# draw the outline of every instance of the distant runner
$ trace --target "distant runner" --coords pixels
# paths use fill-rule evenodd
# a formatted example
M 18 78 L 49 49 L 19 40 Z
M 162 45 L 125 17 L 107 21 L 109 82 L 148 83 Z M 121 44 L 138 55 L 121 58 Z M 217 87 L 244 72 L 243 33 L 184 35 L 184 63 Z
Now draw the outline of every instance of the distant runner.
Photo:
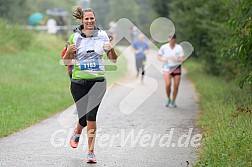
M 175 34 L 169 36 L 169 43 L 162 45 L 158 52 L 158 54 L 157 58 L 161 61 L 163 62 L 163 68 L 165 84 L 167 99 L 165 106 L 177 107 L 176 103 L 175 102 L 177 95 L 180 82 L 181 70 L 181 62 L 183 62 L 184 58 L 183 59 L 184 54 L 183 49 L 180 45 L 176 44 L 176 36 Z M 173 88 L 172 99 L 170 95 L 171 91 L 172 77 L 174 82 L 173 84 Z

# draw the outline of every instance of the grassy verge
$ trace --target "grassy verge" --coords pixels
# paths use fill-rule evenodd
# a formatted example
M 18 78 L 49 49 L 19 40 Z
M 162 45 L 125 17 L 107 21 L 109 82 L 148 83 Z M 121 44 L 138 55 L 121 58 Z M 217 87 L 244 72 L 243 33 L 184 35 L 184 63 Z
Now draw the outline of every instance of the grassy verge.
M 9 51 L 4 54 L 1 54 L 0 59 L 0 68 L 1 72 L 0 85 L 0 138 L 8 135 L 42 120 L 58 112 L 63 110 L 73 103 L 72 97 L 69 90 L 69 86 L 70 82 L 67 73 L 67 68 L 59 64 L 60 56 L 62 50 L 65 43 L 61 38 L 43 33 L 36 33 L 30 45 L 24 49 L 16 51 L 10 52 Z M 122 66 L 117 71 L 107 75 L 110 84 L 111 83 L 123 76 L 126 66 L 123 59 L 119 59 L 118 66 Z M 14 40 L 19 40 L 18 38 Z
M 197 92 L 200 94 L 199 101 L 201 112 L 200 120 L 198 121 L 198 125 L 202 127 L 203 135 L 203 141 L 201 149 L 201 155 L 199 161 L 195 166 L 252 166 L 252 151 L 251 147 L 252 139 L 252 93 L 251 88 L 245 88 L 242 90 L 238 88 L 235 84 L 224 81 L 221 78 L 210 76 L 202 71 L 203 67 L 198 63 L 194 62 L 187 62 L 185 65 L 187 69 L 189 77 L 192 79 L 195 84 Z

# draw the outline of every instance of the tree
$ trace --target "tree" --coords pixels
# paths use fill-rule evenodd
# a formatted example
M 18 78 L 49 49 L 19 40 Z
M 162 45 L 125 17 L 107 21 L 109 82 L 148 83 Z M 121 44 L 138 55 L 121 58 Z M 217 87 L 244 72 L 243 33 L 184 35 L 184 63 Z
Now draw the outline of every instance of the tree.
M 152 1 L 153 5 L 152 5 L 154 9 L 158 14 L 159 16 L 164 17 L 169 17 L 170 14 L 169 9 L 170 11 L 169 6 L 169 5 L 171 1 L 172 0 L 154 0 Z
M 109 0 L 94 0 L 96 1 L 91 1 L 91 5 L 90 5 L 93 10 L 95 11 L 98 27 L 103 28 L 101 27 L 106 28 L 104 27 L 108 28 L 109 21 L 108 23 L 107 21 L 107 17 L 110 11 L 110 5 L 107 4 L 109 4 Z
M 126 18 L 128 19 L 135 24 L 137 24 L 139 20 L 138 19 L 137 15 L 138 7 L 135 1 L 131 1 L 117 0 L 111 0 L 109 1 L 110 7 L 110 11 L 107 17 L 107 22 L 114 21 L 116 21 L 122 18 Z
M 239 73 L 239 84 L 240 88 L 243 88 L 244 83 L 248 83 L 252 85 L 252 48 L 252 12 L 251 14 L 252 8 L 252 1 L 250 0 L 241 0 L 237 6 L 239 6 L 234 10 L 236 14 L 232 16 L 232 17 L 229 21 L 231 28 L 233 31 L 232 37 L 230 41 L 232 41 L 231 45 L 230 47 L 226 47 L 225 52 L 231 59 L 231 60 L 235 60 L 237 62 L 236 66 Z
M 150 34 L 150 27 L 151 23 L 155 20 L 156 16 L 156 13 L 152 6 L 153 1 L 151 0 L 136 0 L 137 6 L 138 4 L 138 9 L 137 14 L 139 22 L 138 23 L 136 26 L 146 35 L 149 36 Z
M 40 12 L 45 15 L 45 11 L 50 8 L 62 8 L 69 12 L 70 16 L 72 12 L 72 7 L 76 5 L 76 0 L 61 0 L 59 4 L 59 1 L 43 0 L 0 0 L 0 17 L 7 20 L 10 24 L 27 24 L 27 20 L 30 15 L 36 12 Z
M 27 4 L 28 5 L 26 1 L 18 0 L 0 0 L 0 17 L 5 19 L 9 22 L 14 23 L 19 23 L 23 22 L 25 17 L 26 17 L 26 13 L 24 9 L 26 9 Z

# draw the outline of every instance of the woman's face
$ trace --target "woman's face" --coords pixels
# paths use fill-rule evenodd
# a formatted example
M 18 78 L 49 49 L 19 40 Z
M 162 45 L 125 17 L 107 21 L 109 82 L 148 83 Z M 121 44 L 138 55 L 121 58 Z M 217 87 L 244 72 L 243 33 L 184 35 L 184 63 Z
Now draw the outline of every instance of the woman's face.
M 92 12 L 85 12 L 83 17 L 83 21 L 84 29 L 87 30 L 93 30 L 95 25 L 96 20 L 95 17 L 94 13 Z
M 169 42 L 171 45 L 175 45 L 176 41 L 176 38 L 169 38 Z

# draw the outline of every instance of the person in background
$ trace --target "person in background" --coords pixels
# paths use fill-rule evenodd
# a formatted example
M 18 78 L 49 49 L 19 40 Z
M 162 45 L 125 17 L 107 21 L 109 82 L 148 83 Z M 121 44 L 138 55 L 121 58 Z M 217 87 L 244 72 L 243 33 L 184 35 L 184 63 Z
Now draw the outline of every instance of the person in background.
M 178 92 L 181 76 L 181 65 L 180 65 L 184 60 L 184 53 L 183 49 L 180 45 L 176 44 L 176 35 L 174 34 L 173 36 L 173 34 L 169 36 L 169 43 L 167 43 L 161 46 L 158 52 L 157 58 L 161 61 L 163 62 L 163 69 L 165 84 L 167 99 L 165 106 L 177 107 L 176 103 L 175 102 Z M 172 78 L 173 80 L 173 87 L 172 98 L 171 95 L 171 90 Z
M 140 71 L 141 73 L 141 81 L 143 82 L 144 77 L 145 73 L 145 69 L 144 69 L 146 58 L 146 53 L 147 55 L 149 50 L 149 46 L 148 44 L 145 40 L 143 34 L 139 34 L 137 40 L 135 41 L 134 42 L 132 46 L 132 52 L 133 52 L 135 56 L 136 68 L 137 72 L 137 76 L 138 78 Z
M 71 80 L 72 77 L 72 74 L 73 66 L 71 63 L 70 65 L 66 65 L 68 68 L 68 74 Z M 66 44 L 61 53 L 61 58 L 63 58 L 67 50 L 67 46 L 69 45 Z

